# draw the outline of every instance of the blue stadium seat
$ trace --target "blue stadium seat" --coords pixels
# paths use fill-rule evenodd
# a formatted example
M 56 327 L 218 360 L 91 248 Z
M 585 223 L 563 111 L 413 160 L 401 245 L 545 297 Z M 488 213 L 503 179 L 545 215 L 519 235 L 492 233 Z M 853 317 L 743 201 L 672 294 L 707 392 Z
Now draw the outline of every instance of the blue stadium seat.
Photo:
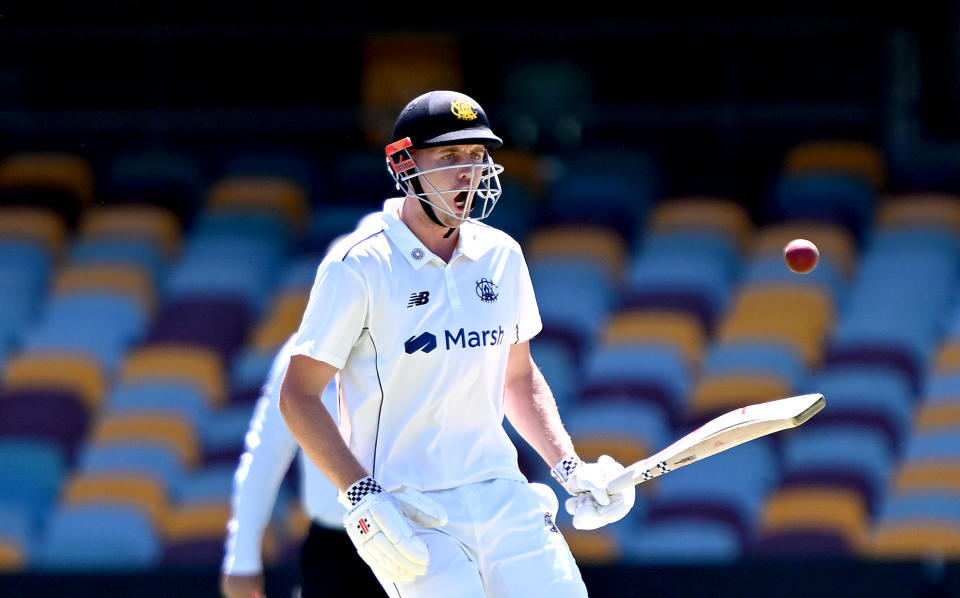
M 625 536 L 624 545 L 624 559 L 628 562 L 640 564 L 666 563 L 685 564 L 695 563 L 708 564 L 728 564 L 737 560 L 744 553 L 740 538 L 735 530 L 729 526 L 719 522 L 691 519 L 682 521 L 673 521 L 647 524 L 630 536 Z
M 960 429 L 946 429 L 932 432 L 914 434 L 908 439 L 904 453 L 904 460 L 908 461 L 931 460 L 951 460 L 960 459 Z
M 875 200 L 874 192 L 866 182 L 855 176 L 839 174 L 812 173 L 784 176 L 778 181 L 773 191 L 773 201 L 776 216 L 790 220 L 809 220 L 835 222 L 846 227 L 859 239 L 863 239 L 871 226 Z
M 726 372 L 733 373 L 771 373 L 789 382 L 793 388 L 805 386 L 808 374 L 801 355 L 787 345 L 761 342 L 745 342 L 731 341 L 723 343 L 717 343 L 709 348 L 704 364 L 702 375 L 707 375 Z
M 871 509 L 875 510 L 891 479 L 896 456 L 882 432 L 865 428 L 833 424 L 819 427 L 805 428 L 795 433 L 788 434 L 783 440 L 783 474 L 785 482 L 792 484 L 817 484 L 838 485 L 854 489 L 861 495 Z M 830 394 L 828 398 L 827 410 L 832 408 Z
M 918 491 L 902 494 L 893 494 L 885 501 L 880 514 L 879 521 L 885 523 L 897 521 L 936 521 L 940 520 L 948 522 L 955 526 L 960 525 L 960 495 L 948 492 Z
M 0 505 L 22 507 L 31 515 L 33 523 L 37 523 L 54 503 L 65 475 L 67 464 L 65 457 L 58 446 L 51 442 L 40 439 L 19 439 L 0 436 Z
M 865 366 L 838 366 L 822 370 L 811 382 L 811 388 L 827 396 L 828 406 L 812 423 L 814 427 L 840 422 L 848 426 L 874 428 L 886 435 L 892 451 L 899 452 L 912 420 L 915 407 L 915 396 L 906 377 L 896 370 L 888 368 Z
M 133 264 L 151 273 L 154 284 L 162 291 L 166 266 L 166 259 L 160 246 L 151 240 L 143 238 L 98 238 L 94 237 L 77 239 L 71 246 L 69 259 L 72 263 L 80 265 L 93 264 Z
M 156 533 L 147 515 L 135 508 L 111 504 L 105 505 L 62 506 L 51 513 L 50 519 L 38 553 L 38 567 L 49 570 L 131 570 L 151 568 L 159 563 L 160 547 Z
M 690 369 L 683 355 L 671 347 L 652 345 L 630 345 L 601 348 L 590 353 L 585 364 L 581 392 L 581 400 L 594 400 L 612 396 L 626 396 L 637 402 L 648 402 L 658 405 L 672 421 L 676 422 L 685 409 L 685 402 L 692 385 Z
M 173 448 L 155 443 L 117 442 L 105 445 L 89 444 L 83 447 L 78 458 L 77 471 L 84 473 L 123 473 L 139 472 L 161 481 L 170 492 L 175 492 L 180 486 L 186 474 L 186 467 L 180 456 Z
M 197 430 L 206 425 L 209 414 L 206 399 L 195 385 L 174 381 L 148 380 L 150 381 L 134 381 L 119 383 L 114 386 L 108 398 L 106 407 L 109 412 L 146 411 L 154 412 L 161 411 L 174 413 L 191 424 Z
M 580 380 L 580 368 L 579 363 L 566 345 L 548 338 L 535 337 L 530 344 L 531 353 L 535 362 L 549 385 L 555 397 L 558 407 L 562 413 L 576 401 Z
M 221 502 L 231 500 L 236 464 L 218 464 L 199 469 L 187 475 L 177 490 L 174 499 L 176 503 Z

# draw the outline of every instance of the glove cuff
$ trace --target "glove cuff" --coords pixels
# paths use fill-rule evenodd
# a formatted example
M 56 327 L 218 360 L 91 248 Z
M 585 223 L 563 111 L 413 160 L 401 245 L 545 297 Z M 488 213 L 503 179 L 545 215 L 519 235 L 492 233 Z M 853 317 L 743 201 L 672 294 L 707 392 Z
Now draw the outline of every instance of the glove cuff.
M 578 466 L 582 464 L 582 461 L 576 455 L 572 455 L 566 457 L 551 469 L 551 476 L 563 486 L 566 487 L 566 482 Z
M 369 475 L 355 482 L 346 490 L 345 495 L 351 506 L 355 506 L 361 500 L 369 494 L 379 493 L 384 491 L 380 484 Z

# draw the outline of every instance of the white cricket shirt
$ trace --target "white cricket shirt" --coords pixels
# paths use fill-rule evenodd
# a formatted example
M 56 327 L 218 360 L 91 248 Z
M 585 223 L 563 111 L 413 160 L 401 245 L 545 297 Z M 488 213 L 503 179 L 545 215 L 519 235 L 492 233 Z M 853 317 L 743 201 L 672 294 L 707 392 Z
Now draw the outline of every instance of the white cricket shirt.
M 424 491 L 449 488 L 494 478 L 524 479 L 517 464 L 517 452 L 503 427 L 503 390 L 510 345 L 531 339 L 542 327 L 530 277 L 520 246 L 504 232 L 470 220 L 461 225 L 458 245 L 448 265 L 426 248 L 393 211 L 385 212 L 379 230 L 362 229 L 342 240 L 321 262 L 293 351 L 338 367 L 339 425 L 342 436 L 358 460 L 388 490 L 404 484 Z

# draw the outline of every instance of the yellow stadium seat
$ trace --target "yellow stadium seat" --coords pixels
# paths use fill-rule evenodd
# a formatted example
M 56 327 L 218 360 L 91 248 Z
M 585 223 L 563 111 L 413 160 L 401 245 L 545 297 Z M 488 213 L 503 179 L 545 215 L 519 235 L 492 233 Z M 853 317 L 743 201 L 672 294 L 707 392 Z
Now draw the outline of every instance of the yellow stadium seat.
M 694 231 L 715 231 L 723 234 L 735 242 L 737 246 L 743 248 L 753 233 L 753 224 L 748 212 L 743 206 L 728 198 L 700 196 L 690 196 L 666 199 L 656 204 L 652 209 L 647 228 L 652 232 L 693 230 Z
M 213 406 L 220 406 L 225 402 L 227 392 L 224 366 L 221 357 L 213 350 L 197 346 L 171 343 L 146 345 L 130 352 L 120 374 L 120 381 L 125 382 L 147 380 L 178 380 L 193 384 L 204 394 Z
M 869 520 L 866 506 L 861 496 L 855 491 L 830 487 L 809 486 L 778 490 L 769 499 L 760 517 L 760 527 L 761 535 L 781 532 L 798 531 L 812 531 L 836 533 L 845 540 L 848 546 L 856 552 L 862 552 L 867 548 L 869 540 Z
M 51 209 L 42 207 L 8 206 L 0 208 L 0 239 L 10 239 L 25 240 L 37 243 L 43 246 L 51 256 L 56 257 L 61 254 L 66 244 L 68 235 L 66 225 L 62 216 Z
M 938 375 L 960 372 L 960 338 L 948 338 L 938 350 L 935 360 L 934 367 L 934 373 Z
M 193 540 L 219 538 L 225 535 L 228 522 L 231 516 L 231 508 L 229 503 L 211 502 L 203 502 L 176 506 L 170 510 L 163 530 L 165 538 L 170 542 L 180 542 Z
M 294 180 L 281 177 L 255 176 L 233 176 L 221 180 L 215 183 L 209 192 L 207 202 L 207 208 L 212 211 L 225 210 L 236 210 L 241 211 L 250 210 L 283 215 L 291 230 L 303 232 L 311 224 L 310 205 L 305 189 Z
M 640 460 L 653 453 L 652 447 L 648 446 L 638 438 L 621 436 L 612 432 L 602 436 L 588 435 L 575 435 L 574 439 L 578 455 L 586 461 L 592 462 L 597 460 L 600 456 L 605 454 L 612 457 L 622 464 L 626 465 Z
M 929 403 L 921 405 L 914 420 L 914 429 L 918 432 L 928 432 L 945 428 L 952 428 L 960 430 L 960 401 L 955 402 L 933 403 Z
M 705 336 L 699 319 L 686 312 L 650 309 L 626 311 L 615 313 L 606 324 L 603 335 L 603 344 L 608 345 L 616 345 L 636 343 L 656 343 L 668 345 L 679 350 L 685 357 L 690 365 L 696 367 L 701 363 L 705 344 Z
M 753 251 L 756 256 L 782 255 L 785 247 L 789 241 L 799 238 L 808 239 L 817 245 L 822 259 L 829 259 L 838 267 L 841 273 L 848 277 L 852 275 L 856 266 L 856 244 L 850 232 L 840 225 L 834 223 L 806 221 L 790 221 L 767 225 L 757 230 L 754 238 Z
M 140 509 L 149 516 L 155 527 L 164 525 L 168 510 L 167 489 L 161 482 L 148 475 L 105 473 L 86 473 L 73 476 L 68 482 L 63 494 L 63 504 L 119 503 Z
M 853 140 L 819 140 L 799 144 L 790 149 L 784 161 L 784 171 L 791 175 L 813 172 L 830 172 L 849 173 L 860 177 L 875 189 L 884 189 L 887 176 L 885 159 L 881 151 L 872 144 Z
M 526 191 L 536 200 L 540 200 L 545 196 L 550 182 L 549 177 L 550 168 L 544 162 L 544 158 L 529 150 L 518 148 L 498 148 L 495 152 L 495 161 L 504 166 L 504 173 L 501 177 L 515 180 L 521 183 Z M 509 197 L 504 201 L 513 201 Z
M 253 333 L 252 340 L 253 347 L 259 350 L 264 350 L 278 347 L 284 343 L 290 335 L 298 329 L 309 298 L 309 289 L 288 289 L 278 294 L 274 299 L 267 315 L 257 326 Z
M 72 196 L 81 204 L 88 204 L 94 200 L 94 176 L 92 168 L 87 160 L 77 155 L 53 152 L 36 152 L 34 153 L 20 153 L 9 156 L 0 161 L 0 189 L 32 189 L 53 190 L 67 193 Z
M 61 353 L 42 352 L 20 354 L 13 357 L 7 363 L 3 378 L 3 387 L 7 389 L 57 389 L 73 393 L 82 399 L 91 411 L 101 404 L 105 396 L 107 383 L 103 369 L 92 356 Z
M 176 451 L 185 464 L 192 465 L 197 462 L 200 451 L 199 442 L 193 429 L 189 423 L 174 415 L 138 413 L 118 413 L 107 415 L 96 423 L 90 437 L 92 443 L 105 445 L 133 441 L 141 443 L 153 443 L 165 445 Z
M 717 337 L 720 342 L 741 341 L 769 341 L 785 343 L 799 351 L 808 366 L 815 366 L 822 359 L 823 343 L 834 319 L 834 308 L 832 299 L 826 290 L 816 287 L 793 285 L 763 285 L 748 286 L 739 292 L 729 313 L 720 324 Z
M 300 501 L 295 501 L 288 510 L 284 522 L 284 532 L 290 543 L 300 543 L 307 535 L 312 522 L 310 517 L 305 512 Z
M 106 291 L 128 295 L 135 299 L 143 308 L 146 313 L 152 313 L 156 305 L 156 294 L 151 273 L 147 270 L 136 265 L 126 264 L 79 264 L 66 267 L 57 273 L 53 285 L 53 294 L 59 294 L 80 291 Z
M 159 247 L 169 259 L 178 253 L 181 241 L 181 230 L 179 222 L 173 212 L 161 206 L 145 205 L 113 205 L 91 207 L 84 211 L 79 222 L 79 233 L 82 237 L 99 238 L 124 238 L 145 239 Z
M 701 379 L 695 388 L 688 407 L 690 413 L 699 417 L 704 417 L 729 411 L 746 405 L 784 398 L 791 396 L 794 390 L 788 381 L 772 374 L 742 374 L 720 373 L 715 375 Z
M 905 462 L 897 473 L 891 488 L 897 493 L 906 493 L 916 491 L 940 491 L 954 493 L 960 496 L 960 462 L 943 460 L 931 461 L 924 460 L 917 462 Z
M 960 196 L 946 193 L 912 193 L 899 195 L 888 198 L 878 207 L 876 221 L 878 227 L 886 229 L 918 226 L 927 227 L 945 227 L 956 233 L 960 233 Z
M 563 535 L 574 557 L 578 563 L 585 563 L 593 565 L 612 564 L 616 563 L 621 557 L 621 551 L 617 541 L 611 532 L 602 529 L 586 531 L 580 530 L 570 527 L 564 527 Z
M 943 521 L 929 522 L 900 522 L 881 525 L 874 531 L 868 555 L 881 560 L 918 560 L 944 558 L 952 560 L 960 560 L 960 530 L 955 523 Z
M 600 226 L 567 226 L 561 225 L 542 228 L 530 232 L 527 237 L 524 251 L 528 261 L 553 258 L 582 259 L 592 260 L 600 267 L 607 271 L 612 280 L 620 281 L 625 273 L 628 256 L 626 244 L 620 235 L 612 229 Z
M 437 33 L 402 32 L 373 34 L 367 37 L 364 48 L 361 93 L 363 109 L 365 140 L 374 147 L 383 147 L 394 140 L 390 139 L 396 117 L 404 106 L 415 97 L 432 90 L 441 89 L 455 90 L 464 89 L 459 40 L 455 37 Z
M 7 573 L 13 573 L 21 571 L 25 569 L 27 565 L 27 556 L 23 547 L 11 541 L 0 538 L 0 572 Z

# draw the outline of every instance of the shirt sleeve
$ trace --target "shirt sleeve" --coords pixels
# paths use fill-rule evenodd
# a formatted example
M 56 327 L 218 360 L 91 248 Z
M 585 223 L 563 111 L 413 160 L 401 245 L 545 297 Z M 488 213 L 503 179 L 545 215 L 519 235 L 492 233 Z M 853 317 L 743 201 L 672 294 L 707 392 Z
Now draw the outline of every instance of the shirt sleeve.
M 518 277 L 519 299 L 518 317 L 516 325 L 517 343 L 529 340 L 541 331 L 542 323 L 528 267 L 521 252 L 519 257 L 520 261 Z
M 228 574 L 240 575 L 257 573 L 263 570 L 261 553 L 263 534 L 271 517 L 279 488 L 299 446 L 282 417 L 278 401 L 279 391 L 290 355 L 288 345 L 276 355 L 270 374 L 256 405 L 245 438 L 245 450 L 235 474 L 232 501 L 232 515 L 227 527 L 227 535 L 222 571 Z
M 338 369 L 342 369 L 353 346 L 359 337 L 367 319 L 368 295 L 365 281 L 352 264 L 329 258 L 323 262 L 319 268 L 301 324 L 294 338 L 293 355 L 301 354 L 330 364 Z

